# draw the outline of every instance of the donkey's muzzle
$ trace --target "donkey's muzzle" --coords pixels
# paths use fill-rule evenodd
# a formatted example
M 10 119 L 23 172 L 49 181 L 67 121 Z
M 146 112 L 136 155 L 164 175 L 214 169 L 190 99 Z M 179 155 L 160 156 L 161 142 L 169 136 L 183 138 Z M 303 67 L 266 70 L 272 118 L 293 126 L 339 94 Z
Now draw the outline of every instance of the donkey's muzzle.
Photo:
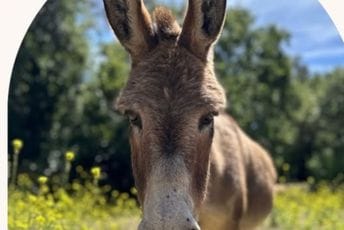
M 201 230 L 196 220 L 193 215 L 192 211 L 192 204 L 189 197 L 183 193 L 171 192 L 164 192 L 163 195 L 157 191 L 156 191 L 150 200 L 145 202 L 143 219 L 139 226 L 139 230 Z
M 193 218 L 186 217 L 184 222 L 174 223 L 170 223 L 169 221 L 165 222 L 163 221 L 165 220 L 158 221 L 161 222 L 157 224 L 155 223 L 151 223 L 143 219 L 139 225 L 138 230 L 199 230 L 201 229 L 198 224 L 196 220 Z

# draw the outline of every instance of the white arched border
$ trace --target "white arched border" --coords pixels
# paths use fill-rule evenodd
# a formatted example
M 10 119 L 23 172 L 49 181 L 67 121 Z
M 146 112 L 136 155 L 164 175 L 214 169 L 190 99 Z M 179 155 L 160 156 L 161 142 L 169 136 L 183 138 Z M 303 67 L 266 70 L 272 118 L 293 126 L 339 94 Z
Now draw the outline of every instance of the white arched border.
M 0 9 L 0 29 L 1 33 L 0 52 L 0 61 L 1 65 L 0 72 L 0 135 L 0 212 L 0 229 L 7 229 L 7 118 L 7 111 L 8 93 L 11 74 L 16 55 L 22 40 L 28 28 L 36 14 L 43 5 L 46 0 L 12 0 L 3 2 L 2 6 Z M 318 0 L 330 16 L 344 41 L 344 15 L 342 11 L 344 4 L 343 0 Z
M 7 108 L 9 84 L 12 70 L 18 49 L 25 34 L 38 11 L 44 4 L 45 0 L 11 0 L 7 1 L 3 1 L 0 10 L 0 29 L 1 33 L 0 40 L 0 99 L 0 229 L 7 229 L 7 178 L 8 174 L 7 167 L 7 127 L 8 115 Z
M 344 42 L 344 13 L 343 15 L 344 4 L 343 0 L 319 0 L 320 3 L 329 15 L 332 20 L 334 23 L 341 37 L 343 42 Z

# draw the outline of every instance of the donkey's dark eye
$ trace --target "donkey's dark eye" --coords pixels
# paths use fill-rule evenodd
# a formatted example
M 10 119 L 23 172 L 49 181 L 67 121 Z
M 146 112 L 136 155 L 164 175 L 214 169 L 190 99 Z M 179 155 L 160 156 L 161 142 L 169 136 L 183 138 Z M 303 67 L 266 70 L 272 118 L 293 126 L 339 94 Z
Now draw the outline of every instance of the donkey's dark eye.
M 135 114 L 129 114 L 128 116 L 130 124 L 133 126 L 137 127 L 141 129 L 142 127 L 141 119 L 139 115 Z
M 202 129 L 213 124 L 213 115 L 214 117 L 213 113 L 212 113 L 202 116 L 199 122 L 199 129 Z

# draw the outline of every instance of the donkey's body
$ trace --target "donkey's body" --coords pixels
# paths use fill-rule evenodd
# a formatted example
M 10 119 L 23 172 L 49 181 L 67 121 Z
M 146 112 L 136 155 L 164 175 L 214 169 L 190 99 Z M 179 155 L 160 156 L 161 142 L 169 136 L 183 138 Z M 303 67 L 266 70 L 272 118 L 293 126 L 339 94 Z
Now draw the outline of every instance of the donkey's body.
M 224 91 L 216 79 L 211 58 L 211 48 L 222 27 L 225 9 L 225 0 L 189 0 L 189 8 L 182 31 L 168 10 L 160 8 L 155 11 L 155 27 L 141 0 L 105 0 L 106 11 L 111 25 L 121 42 L 131 55 L 133 63 L 129 79 L 116 104 L 118 110 L 128 115 L 131 125 L 130 141 L 132 153 L 132 163 L 136 186 L 138 190 L 138 197 L 143 209 L 143 219 L 139 228 L 143 230 L 199 229 L 198 221 L 203 229 L 217 230 L 238 229 L 250 229 L 260 223 L 270 211 L 272 206 L 273 188 L 276 177 L 271 159 L 261 147 L 245 135 L 230 116 L 224 113 L 226 101 Z
M 258 225 L 268 214 L 272 208 L 273 190 L 276 174 L 271 159 L 262 147 L 252 140 L 241 130 L 233 119 L 225 114 L 220 114 L 215 120 L 215 133 L 212 146 L 211 157 L 210 175 L 206 200 L 201 212 L 200 218 L 200 222 L 202 229 L 251 229 Z

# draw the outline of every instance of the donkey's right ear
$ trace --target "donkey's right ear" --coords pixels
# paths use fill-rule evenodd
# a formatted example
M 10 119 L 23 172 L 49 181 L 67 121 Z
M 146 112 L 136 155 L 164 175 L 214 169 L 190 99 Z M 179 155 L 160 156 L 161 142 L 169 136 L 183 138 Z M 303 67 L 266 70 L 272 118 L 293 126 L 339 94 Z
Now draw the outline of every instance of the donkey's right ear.
M 105 11 L 110 24 L 114 31 L 118 39 L 130 54 L 134 65 L 148 52 L 156 45 L 157 41 L 156 37 L 154 33 L 152 22 L 151 18 L 142 0 L 104 0 Z
M 189 0 L 188 8 L 179 40 L 180 44 L 187 48 L 197 56 L 202 59 L 207 59 L 212 46 L 219 36 L 222 30 L 225 18 L 226 8 L 226 0 Z

